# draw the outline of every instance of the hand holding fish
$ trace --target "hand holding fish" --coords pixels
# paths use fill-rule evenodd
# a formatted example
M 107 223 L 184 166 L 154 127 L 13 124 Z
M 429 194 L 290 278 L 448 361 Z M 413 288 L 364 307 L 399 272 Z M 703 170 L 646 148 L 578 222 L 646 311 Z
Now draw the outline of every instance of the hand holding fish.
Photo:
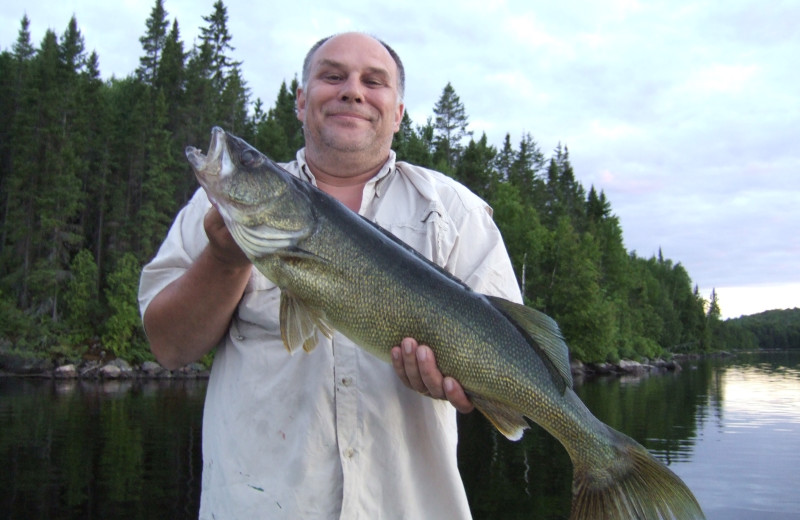
M 436 364 L 433 352 L 428 346 L 420 345 L 412 338 L 405 338 L 400 345 L 393 347 L 391 354 L 393 367 L 398 376 L 405 385 L 411 389 L 436 399 L 447 399 L 460 413 L 470 413 L 475 407 L 465 393 L 462 386 L 454 379 L 450 377 L 444 377 Z
M 232 237 L 222 217 L 216 207 L 212 207 L 207 213 L 204 220 L 204 228 L 209 241 L 209 250 L 220 263 L 232 267 L 242 267 L 252 263 L 250 261 Z

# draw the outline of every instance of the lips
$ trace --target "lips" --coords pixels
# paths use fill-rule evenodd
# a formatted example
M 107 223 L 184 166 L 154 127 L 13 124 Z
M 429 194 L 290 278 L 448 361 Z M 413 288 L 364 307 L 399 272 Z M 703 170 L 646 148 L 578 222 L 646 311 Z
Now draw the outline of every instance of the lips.
M 343 111 L 339 112 L 332 112 L 327 114 L 327 117 L 361 119 L 359 120 L 371 121 L 371 118 L 367 115 L 362 114 L 357 112 L 347 111 Z

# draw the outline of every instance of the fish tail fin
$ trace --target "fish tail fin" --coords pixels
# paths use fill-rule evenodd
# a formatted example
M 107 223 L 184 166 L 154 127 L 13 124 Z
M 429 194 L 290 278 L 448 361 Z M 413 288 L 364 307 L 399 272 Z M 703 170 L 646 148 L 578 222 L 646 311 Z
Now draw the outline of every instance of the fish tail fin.
M 573 478 L 573 499 L 570 520 L 667 519 L 685 520 L 704 519 L 704 515 L 695 497 L 681 479 L 634 440 L 609 428 L 615 453 L 613 461 L 601 469 L 586 463 L 575 463 Z

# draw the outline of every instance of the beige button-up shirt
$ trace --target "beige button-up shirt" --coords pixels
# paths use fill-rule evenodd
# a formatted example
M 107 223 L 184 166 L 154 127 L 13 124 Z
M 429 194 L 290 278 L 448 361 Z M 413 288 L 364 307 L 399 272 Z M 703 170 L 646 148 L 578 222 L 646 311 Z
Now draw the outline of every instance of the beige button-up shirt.
M 448 402 L 425 397 L 403 386 L 390 365 L 374 357 L 337 332 L 330 341 L 323 337 L 313 352 L 288 354 L 282 343 L 278 321 L 279 288 L 254 269 L 228 333 L 218 347 L 208 386 L 203 421 L 203 469 L 200 519 L 210 519 L 445 519 L 471 517 L 456 460 L 457 431 L 455 410 Z M 366 185 L 359 214 L 374 221 L 465 282 L 475 290 L 520 302 L 520 293 L 503 241 L 491 218 L 491 208 L 461 185 L 442 174 L 395 160 L 394 151 L 380 173 Z M 177 216 L 158 254 L 143 270 L 139 296 L 142 315 L 154 296 L 189 267 L 208 243 L 202 223 L 210 204 L 201 188 Z M 283 166 L 293 174 L 315 183 L 300 150 L 296 160 Z

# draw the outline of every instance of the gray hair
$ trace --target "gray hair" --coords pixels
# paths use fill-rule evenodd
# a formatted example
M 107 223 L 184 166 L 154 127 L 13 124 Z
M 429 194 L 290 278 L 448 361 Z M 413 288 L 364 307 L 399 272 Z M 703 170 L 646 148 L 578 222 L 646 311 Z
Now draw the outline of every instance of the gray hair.
M 388 52 L 396 64 L 398 74 L 397 83 L 399 101 L 403 102 L 405 87 L 405 72 L 403 64 L 398 54 L 386 43 L 380 39 L 371 35 L 367 35 L 380 43 Z M 306 55 L 303 63 L 302 78 L 302 85 L 303 91 L 307 89 L 308 83 L 310 76 L 311 62 L 316 51 L 325 43 L 336 35 L 331 35 L 320 40 L 311 47 Z

